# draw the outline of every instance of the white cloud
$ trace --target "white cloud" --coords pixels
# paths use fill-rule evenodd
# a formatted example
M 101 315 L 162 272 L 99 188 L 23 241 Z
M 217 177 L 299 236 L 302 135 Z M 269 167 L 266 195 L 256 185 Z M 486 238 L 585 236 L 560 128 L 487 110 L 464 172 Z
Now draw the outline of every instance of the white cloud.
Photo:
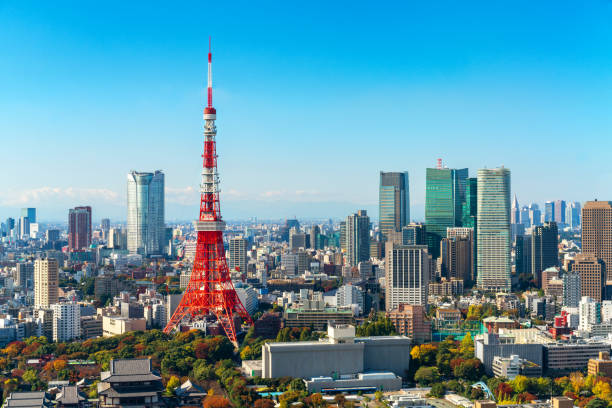
M 119 195 L 114 191 L 107 189 L 77 188 L 70 187 L 66 188 L 52 187 L 46 186 L 32 189 L 10 190 L 0 191 L 0 205 L 14 207 L 42 204 L 53 202 L 64 202 L 69 201 L 78 204 L 89 204 L 99 200 L 108 203 L 118 203 Z

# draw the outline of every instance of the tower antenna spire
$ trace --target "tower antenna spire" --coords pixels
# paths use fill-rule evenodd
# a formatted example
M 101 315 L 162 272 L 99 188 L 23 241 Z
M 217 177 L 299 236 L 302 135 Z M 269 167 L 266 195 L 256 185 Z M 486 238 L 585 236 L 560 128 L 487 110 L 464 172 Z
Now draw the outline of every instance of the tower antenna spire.
M 208 65 L 207 98 L 207 102 L 208 102 L 207 106 L 208 108 L 212 108 L 213 107 L 212 100 L 212 54 L 211 37 L 209 37 L 209 46 L 208 61 Z

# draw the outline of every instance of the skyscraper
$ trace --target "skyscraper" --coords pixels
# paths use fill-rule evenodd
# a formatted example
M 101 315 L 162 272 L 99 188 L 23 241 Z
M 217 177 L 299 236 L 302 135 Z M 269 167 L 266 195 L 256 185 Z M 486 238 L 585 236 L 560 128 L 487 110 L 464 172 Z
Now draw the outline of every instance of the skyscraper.
M 401 245 L 427 245 L 426 230 L 425 225 L 415 223 L 411 223 L 411 224 L 404 226 L 401 231 Z
M 229 253 L 230 257 L 229 262 L 229 269 L 239 271 L 246 274 L 247 259 L 246 261 L 246 252 L 247 240 L 240 236 L 230 239 L 229 244 Z
M 542 284 L 541 275 L 544 270 L 550 267 L 559 265 L 558 231 L 556 222 L 547 222 L 543 225 L 534 227 L 531 240 L 532 248 L 531 252 L 532 264 L 532 271 L 537 283 L 541 288 Z
M 595 255 L 589 254 L 576 254 L 575 261 L 572 265 L 572 272 L 576 273 L 580 276 L 581 296 L 587 296 L 600 302 L 605 298 L 605 278 L 606 274 L 605 269 L 605 263 Z
M 132 171 L 127 175 L 128 187 L 128 204 L 127 243 L 129 252 L 145 255 L 161 254 L 164 246 L 164 174 L 161 170 L 154 173 L 147 173 Z
M 103 232 L 103 235 L 106 240 L 108 240 L 108 233 L 110 229 L 110 219 L 106 218 L 103 218 L 101 221 L 101 225 L 100 225 Z
M 71 251 L 76 251 L 81 250 L 90 246 L 92 242 L 92 210 L 90 206 L 82 206 L 69 209 L 68 246 Z
M 563 200 L 556 200 L 554 203 L 554 221 L 560 226 L 566 224 L 565 215 L 566 217 L 566 202 Z
M 75 302 L 63 302 L 54 304 L 51 307 L 53 314 L 53 341 L 58 342 L 63 342 L 72 340 L 81 336 L 80 315 L 80 306 Z
M 58 302 L 58 262 L 54 259 L 49 258 L 47 259 L 36 259 L 34 263 L 34 277 L 35 293 L 34 306 L 38 308 L 48 308 L 53 304 Z
M 24 290 L 32 289 L 34 284 L 34 264 L 31 262 L 20 262 L 16 264 L 15 284 Z
M 516 194 L 515 193 L 514 198 L 512 203 L 511 212 L 511 224 L 519 224 L 520 222 L 520 209 L 518 201 Z
M 510 292 L 511 286 L 510 233 L 510 170 L 502 167 L 494 169 L 478 169 L 478 198 L 477 221 L 477 279 L 478 287 L 485 290 Z
M 450 227 L 461 226 L 463 204 L 465 200 L 466 185 L 466 181 L 468 174 L 468 169 L 426 168 L 426 197 L 425 212 L 426 228 L 428 239 L 428 247 L 433 259 L 439 256 L 440 243 L 441 239 L 445 237 L 446 229 Z
M 370 250 L 370 241 L 369 237 L 370 227 L 370 220 L 366 210 L 359 210 L 357 213 L 349 215 L 346 220 L 346 243 L 347 261 L 350 266 L 357 266 L 359 262 L 365 261 L 369 260 Z
M 457 278 L 465 281 L 469 280 L 473 280 L 475 273 L 475 262 L 474 229 L 466 227 L 447 228 L 447 238 L 443 239 L 442 243 L 446 243 L 446 250 L 441 252 L 443 253 L 442 264 L 442 269 L 447 273 L 446 278 Z
M 410 222 L 409 185 L 409 179 L 408 172 L 380 172 L 379 199 L 379 220 L 380 232 L 385 236 L 392 232 L 398 231 Z
M 582 210 L 582 252 L 585 254 L 590 254 L 595 256 L 603 261 L 606 273 L 606 281 L 612 281 L 612 202 L 606 201 L 591 201 L 586 202 Z
M 386 289 L 385 294 L 386 310 L 393 310 L 401 304 L 422 305 L 427 305 L 427 293 L 430 275 L 431 259 L 427 251 L 427 246 L 407 246 L 398 244 L 394 242 L 387 242 L 385 252 L 385 260 L 386 276 L 385 281 Z
M 523 224 L 525 228 L 529 228 L 531 225 L 529 210 L 529 206 L 523 206 L 520 211 L 520 223 L 522 223 Z
M 541 225 L 542 221 L 541 220 L 541 212 L 538 205 L 539 204 L 533 203 L 529 205 L 529 212 L 530 222 L 531 226 Z
M 580 202 L 570 202 L 566 208 L 566 218 L 565 222 L 570 228 L 574 229 L 580 226 L 580 218 L 581 206 Z
M 462 226 L 472 228 L 476 231 L 477 205 L 477 178 L 467 178 L 466 181 L 465 196 L 465 200 L 462 206 Z
M 515 272 L 518 276 L 518 274 L 532 274 L 532 269 L 531 236 L 524 235 L 520 235 L 516 237 L 515 244 Z
M 580 301 L 581 295 L 581 278 L 579 273 L 572 272 L 568 272 L 563 275 L 563 305 L 569 307 L 578 307 Z
M 545 216 L 544 221 L 546 222 L 550 222 L 555 221 L 555 203 L 552 201 L 548 201 L 546 202 L 545 203 Z
M 22 208 L 21 211 L 21 217 L 27 217 L 30 224 L 31 223 L 35 223 L 37 222 L 36 213 L 36 208 Z

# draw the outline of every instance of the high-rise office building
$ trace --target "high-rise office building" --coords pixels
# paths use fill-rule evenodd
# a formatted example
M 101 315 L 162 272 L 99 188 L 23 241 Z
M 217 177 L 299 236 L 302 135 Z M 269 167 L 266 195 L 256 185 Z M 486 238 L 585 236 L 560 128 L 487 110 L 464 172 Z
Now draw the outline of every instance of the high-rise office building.
M 391 232 L 400 231 L 403 226 L 407 225 L 410 221 L 409 186 L 409 179 L 408 172 L 380 172 L 379 199 L 379 225 L 381 233 L 385 236 Z
M 605 264 L 606 276 L 606 281 L 612 281 L 612 202 L 606 201 L 590 201 L 585 203 L 582 209 L 582 252 L 586 254 L 591 254 L 602 260 Z
M 556 200 L 554 203 L 554 221 L 558 224 L 556 225 L 562 226 L 566 224 L 566 218 L 565 220 L 566 212 L 566 202 L 563 200 Z
M 107 244 L 108 248 L 119 249 L 127 249 L 127 234 L 124 229 L 114 228 L 110 228 L 108 235 L 109 235 Z
M 106 240 L 108 240 L 108 233 L 110 229 L 110 219 L 106 218 L 102 218 L 100 226 L 102 231 L 103 231 L 103 235 Z
M 347 261 L 349 265 L 356 266 L 360 262 L 369 260 L 370 250 L 370 220 L 366 210 L 359 210 L 357 213 L 349 215 L 346 220 L 346 245 Z
M 27 217 L 30 223 L 36 223 L 37 221 L 36 212 L 36 208 L 22 208 L 21 211 L 21 217 Z
M 545 213 L 544 222 L 550 222 L 555 221 L 555 203 L 552 201 L 546 201 L 545 204 Z
M 23 216 L 19 218 L 18 223 L 19 221 L 18 235 L 20 239 L 25 239 L 30 236 L 30 221 L 28 217 Z
M 432 262 L 426 246 L 408 246 L 402 245 L 392 242 L 387 242 L 385 250 L 385 281 L 386 289 L 385 294 L 386 310 L 393 310 L 401 304 L 422 305 L 427 305 L 427 294 Z
M 572 265 L 572 272 L 576 273 L 580 276 L 581 296 L 587 296 L 601 303 L 605 296 L 605 263 L 595 255 L 589 254 L 577 254 L 574 262 Z
M 475 271 L 475 262 L 474 229 L 466 227 L 454 227 L 447 229 L 447 237 L 443 239 L 441 244 L 442 266 L 442 271 L 448 279 L 453 278 L 461 279 L 465 281 L 474 279 Z
M 80 306 L 75 302 L 63 302 L 50 305 L 53 312 L 53 341 L 58 342 L 65 342 L 81 337 L 80 314 Z
M 424 224 L 411 223 L 411 224 L 404 226 L 401 231 L 401 245 L 427 245 L 426 228 Z
M 580 227 L 580 220 L 581 206 L 580 202 L 570 202 L 566 208 L 566 219 L 565 221 L 568 226 L 573 229 Z
M 529 212 L 529 207 L 527 206 L 523 206 L 520 211 L 520 223 L 522 223 L 523 224 L 525 228 L 529 228 L 531 225 L 530 217 Z
M 164 214 L 164 174 L 161 170 L 154 173 L 147 173 L 132 171 L 127 175 L 128 193 L 127 246 L 130 253 L 137 253 L 143 255 L 161 254 L 165 245 L 164 240 L 165 227 Z
M 515 274 L 532 274 L 532 269 L 531 236 L 525 235 L 518 235 L 515 240 Z
M 462 205 L 462 226 L 472 228 L 476 231 L 477 205 L 477 178 L 466 178 L 465 196 L 465 200 Z
M 439 256 L 440 242 L 445 236 L 447 228 L 452 227 L 461 226 L 463 215 L 463 203 L 465 202 L 466 182 L 468 175 L 468 169 L 426 168 L 426 192 L 425 215 L 429 251 L 434 259 Z
M 541 218 L 542 218 L 540 209 L 539 208 L 538 204 L 534 203 L 533 203 L 529 205 L 529 214 L 530 222 L 531 226 L 541 225 L 542 221 Z
M 531 252 L 532 264 L 532 273 L 539 287 L 542 287 L 541 275 L 544 270 L 550 267 L 559 265 L 558 230 L 556 222 L 547 222 L 540 226 L 534 227 L 531 240 L 532 248 Z
M 235 237 L 230 239 L 229 244 L 229 269 L 238 271 L 246 273 L 247 259 L 246 253 L 247 247 L 247 240 L 242 237 Z
M 311 228 L 310 237 L 310 247 L 313 249 L 322 249 L 324 248 L 323 239 L 321 234 L 321 230 L 319 226 L 319 225 L 314 224 Z
M 31 262 L 18 262 L 16 265 L 15 284 L 24 290 L 31 289 L 34 287 L 34 264 Z
M 564 274 L 562 278 L 563 282 L 563 305 L 569 307 L 578 307 L 581 297 L 581 277 L 579 273 L 569 272 Z
M 289 237 L 289 246 L 292 251 L 296 251 L 301 248 L 306 250 L 307 246 L 307 234 L 306 234 L 294 229 L 291 229 Z
M 502 167 L 494 169 L 478 169 L 478 198 L 477 221 L 477 281 L 478 287 L 485 290 L 509 292 L 511 288 L 510 215 L 510 170 Z
M 520 222 L 520 208 L 516 194 L 515 193 L 514 198 L 512 203 L 511 212 L 511 224 L 519 224 Z
M 58 262 L 54 259 L 49 258 L 47 259 L 36 259 L 34 263 L 34 281 L 35 293 L 34 306 L 38 308 L 48 308 L 53 304 L 58 302 L 58 279 Z
M 69 210 L 68 235 L 68 246 L 71 251 L 78 251 L 89 247 L 92 242 L 92 210 L 90 206 L 81 206 Z

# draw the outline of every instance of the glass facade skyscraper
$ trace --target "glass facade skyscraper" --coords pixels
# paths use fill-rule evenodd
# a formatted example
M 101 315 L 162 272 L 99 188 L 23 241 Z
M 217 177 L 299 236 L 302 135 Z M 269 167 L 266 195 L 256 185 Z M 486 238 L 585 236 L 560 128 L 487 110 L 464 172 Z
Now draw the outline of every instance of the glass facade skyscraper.
M 409 224 L 410 220 L 409 187 L 409 179 L 408 172 L 380 172 L 379 201 L 379 225 L 381 233 L 385 236 L 392 232 L 400 231 L 402 227 Z
M 468 169 L 426 168 L 426 196 L 425 213 L 426 227 L 428 239 L 428 248 L 434 259 L 438 257 L 440 252 L 440 242 L 442 238 L 446 237 L 447 228 L 462 226 L 462 208 L 465 201 L 466 189 L 466 181 L 468 177 Z
M 511 252 L 510 229 L 510 170 L 502 167 L 495 169 L 478 169 L 477 204 L 477 241 L 478 245 L 477 256 L 477 281 L 478 287 L 484 290 L 509 292 L 511 288 Z
M 347 256 L 347 263 L 352 266 L 357 266 L 360 262 L 369 260 L 370 256 L 370 241 L 369 237 L 370 227 L 370 220 L 366 210 L 359 210 L 357 213 L 349 215 L 346 220 L 345 227 L 346 250 Z
M 127 176 L 128 219 L 127 226 L 127 245 L 130 253 L 136 253 L 146 256 L 162 253 L 164 245 L 165 224 L 164 217 L 164 174 L 161 170 L 153 173 L 131 171 Z
M 36 223 L 36 208 L 22 208 L 21 211 L 21 217 L 27 217 L 30 224 Z

